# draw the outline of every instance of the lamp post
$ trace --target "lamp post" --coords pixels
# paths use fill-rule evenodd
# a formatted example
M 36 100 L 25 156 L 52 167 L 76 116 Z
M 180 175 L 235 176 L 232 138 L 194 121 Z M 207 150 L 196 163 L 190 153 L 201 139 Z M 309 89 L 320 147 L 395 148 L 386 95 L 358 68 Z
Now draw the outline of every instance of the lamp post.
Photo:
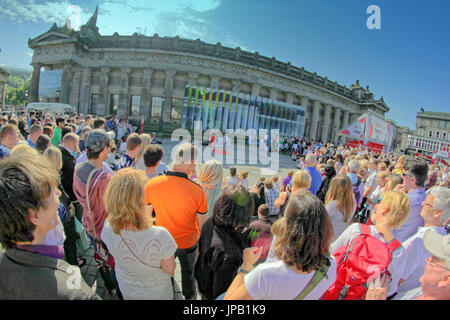
M 25 100 L 25 106 L 27 106 L 28 102 L 28 100 L 29 92 L 27 88 L 24 92 Z
M 59 102 L 60 92 L 61 94 L 60 87 L 58 87 L 58 89 L 56 91 L 56 96 L 55 101 L 56 99 L 58 100 L 54 102 Z

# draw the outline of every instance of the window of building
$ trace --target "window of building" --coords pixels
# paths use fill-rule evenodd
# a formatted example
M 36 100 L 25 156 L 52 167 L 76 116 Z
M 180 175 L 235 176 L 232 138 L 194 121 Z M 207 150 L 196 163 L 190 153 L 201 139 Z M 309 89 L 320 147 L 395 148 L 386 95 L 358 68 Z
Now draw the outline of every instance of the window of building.
M 429 137 L 432 137 L 433 133 L 430 129 L 429 133 Z
M 438 130 L 436 133 L 436 139 L 440 139 L 440 133 Z
M 162 108 L 163 100 L 161 97 L 152 97 L 151 116 L 152 117 L 161 117 L 162 112 Z
M 140 104 L 140 96 L 136 96 L 132 95 L 131 97 L 130 114 L 132 116 L 139 116 Z
M 99 114 L 98 105 L 99 95 L 97 94 L 92 94 L 91 97 L 91 113 L 98 115 Z
M 182 99 L 172 98 L 172 104 L 171 115 L 171 119 L 181 120 L 182 119 L 183 101 Z
M 111 95 L 110 104 L 110 114 L 117 114 L 119 106 L 119 95 L 117 94 L 113 94 Z

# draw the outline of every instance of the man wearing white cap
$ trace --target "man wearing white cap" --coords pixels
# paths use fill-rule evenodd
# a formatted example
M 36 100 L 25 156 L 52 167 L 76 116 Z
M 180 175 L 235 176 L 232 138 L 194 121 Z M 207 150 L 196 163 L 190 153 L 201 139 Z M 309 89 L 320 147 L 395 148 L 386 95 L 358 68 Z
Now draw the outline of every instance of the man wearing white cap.
M 430 189 L 426 198 L 422 203 L 422 210 L 420 214 L 425 222 L 424 227 L 419 227 L 418 232 L 401 244 L 407 250 L 407 276 L 400 283 L 395 299 L 401 299 L 408 291 L 420 286 L 419 280 L 424 272 L 426 264 L 426 259 L 431 255 L 424 247 L 423 239 L 425 234 L 428 230 L 432 230 L 442 235 L 446 235 L 445 225 L 450 218 L 450 189 L 443 187 L 434 187 Z
M 432 255 L 426 259 L 426 263 L 425 270 L 420 279 L 421 287 L 411 290 L 403 296 L 401 300 L 450 300 L 450 235 L 441 235 L 433 230 L 427 230 L 424 236 L 423 242 L 425 249 Z M 368 283 L 368 291 L 366 296 L 366 300 L 385 300 L 387 293 L 387 278 L 379 277 Z

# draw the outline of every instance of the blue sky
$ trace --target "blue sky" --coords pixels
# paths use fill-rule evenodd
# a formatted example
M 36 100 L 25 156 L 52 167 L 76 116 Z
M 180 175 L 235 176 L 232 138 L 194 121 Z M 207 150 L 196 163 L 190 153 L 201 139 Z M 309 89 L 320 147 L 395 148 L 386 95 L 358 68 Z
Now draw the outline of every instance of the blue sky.
M 271 0 L 190 0 L 183 1 L 161 0 L 98 0 L 99 12 L 98 25 L 102 34 L 109 35 L 115 32 L 131 35 L 139 29 L 148 35 L 179 36 L 234 47 L 239 46 L 243 49 L 281 60 L 317 73 L 339 83 L 349 86 L 358 79 L 363 87 L 368 85 L 377 99 L 382 95 L 391 110 L 386 116 L 402 125 L 415 127 L 415 114 L 422 106 L 427 110 L 450 112 L 450 0 L 421 1 L 415 0 L 376 1 L 354 0 L 279 1 Z M 30 68 L 32 50 L 27 47 L 27 40 L 46 32 L 55 21 L 60 25 L 74 12 L 70 6 L 79 6 L 81 24 L 85 23 L 94 12 L 97 0 L 60 1 L 50 0 L 0 0 L 0 64 Z M 381 11 L 381 30 L 369 30 L 365 24 L 369 15 L 365 10 L 372 4 L 379 6 Z

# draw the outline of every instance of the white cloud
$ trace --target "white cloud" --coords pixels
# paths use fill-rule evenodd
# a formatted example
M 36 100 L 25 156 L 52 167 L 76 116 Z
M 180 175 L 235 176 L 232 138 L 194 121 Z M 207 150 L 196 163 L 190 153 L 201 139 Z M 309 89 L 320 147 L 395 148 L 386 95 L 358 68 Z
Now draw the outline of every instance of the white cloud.
M 68 0 L 64 0 L 59 2 L 48 2 L 36 3 L 35 0 L 2 0 L 0 3 L 0 20 L 7 19 L 17 23 L 21 23 L 28 21 L 39 23 L 43 22 L 50 23 L 56 23 L 59 25 L 63 25 L 70 16 L 72 14 L 68 10 L 72 5 Z M 86 14 L 84 13 L 82 8 L 80 8 L 81 17 Z
M 183 38 L 195 39 L 199 38 L 203 41 L 211 43 L 221 42 L 223 46 L 235 47 L 239 46 L 243 50 L 248 50 L 235 36 L 222 28 L 209 18 L 211 12 L 219 7 L 222 0 L 174 0 L 170 1 L 164 0 L 104 0 L 99 2 L 99 15 L 97 23 L 101 34 L 110 35 L 117 32 L 123 35 L 130 35 L 140 29 L 143 33 L 146 29 L 146 35 L 157 33 L 161 36 L 173 36 L 177 35 Z M 38 23 L 42 22 L 61 25 L 65 24 L 66 20 L 71 16 L 72 22 L 77 21 L 74 26 L 77 30 L 80 24 L 86 23 L 93 13 L 93 8 L 80 7 L 80 15 L 74 18 L 73 5 L 67 0 L 38 2 L 38 0 L 0 0 L 0 21 L 6 19 L 19 23 L 30 21 Z

